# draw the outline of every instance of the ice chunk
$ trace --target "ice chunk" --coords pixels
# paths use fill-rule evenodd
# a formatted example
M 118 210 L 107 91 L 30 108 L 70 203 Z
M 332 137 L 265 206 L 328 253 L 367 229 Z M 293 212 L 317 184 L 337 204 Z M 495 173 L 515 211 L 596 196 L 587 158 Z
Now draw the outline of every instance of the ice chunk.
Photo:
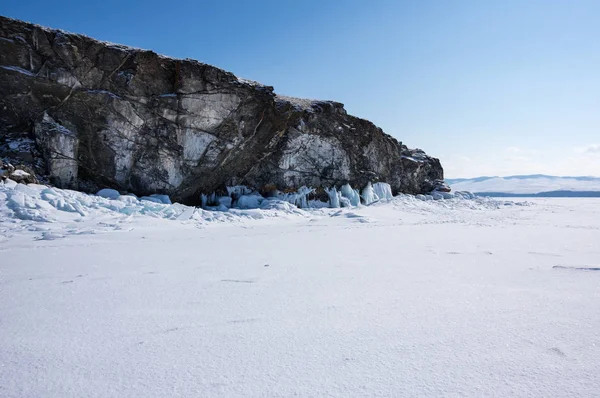
M 365 205 L 369 205 L 375 202 L 379 201 L 379 198 L 375 192 L 371 183 L 369 182 L 365 188 L 363 190 L 361 195 Z
M 68 212 L 78 212 L 72 204 L 67 202 L 62 198 L 57 198 L 47 201 L 50 205 L 58 210 Z
M 216 200 L 217 196 L 214 192 L 212 193 L 207 195 L 205 194 L 201 194 L 201 206 L 202 208 L 206 208 L 209 206 L 214 206 L 218 205 L 217 201 Z
M 255 209 L 260 208 L 261 203 L 264 199 L 262 196 L 258 195 L 242 195 L 237 201 L 237 205 L 236 207 L 240 209 Z
M 14 217 L 21 220 L 43 222 L 52 222 L 52 219 L 48 215 L 48 208 L 52 208 L 49 204 L 38 197 L 36 191 L 23 189 L 19 189 L 21 184 L 26 188 L 28 188 L 24 185 L 19 183 L 15 189 L 7 192 L 7 207 L 14 213 Z M 34 196 L 30 195 L 34 191 Z
M 232 206 L 232 198 L 229 196 L 221 196 L 223 197 L 218 197 L 217 200 L 219 204 L 219 206 L 223 206 L 226 208 L 231 208 Z
M 106 189 L 102 189 L 96 193 L 96 195 L 107 199 L 111 199 L 115 200 L 119 198 L 120 194 L 119 192 L 113 189 L 105 188 Z
M 349 199 L 345 197 L 341 196 L 340 197 L 340 206 L 343 207 L 351 207 L 352 205 Z
M 171 205 L 172 203 L 168 195 L 158 194 L 152 194 L 151 197 L 159 200 L 160 203 Z
M 250 195 L 252 192 L 252 190 L 245 186 L 241 185 L 237 185 L 237 186 L 226 187 L 229 196 L 230 196 L 235 200 L 240 197 L 244 195 Z
M 19 183 L 15 186 L 14 190 L 26 193 L 26 194 L 31 196 L 35 196 L 39 193 L 39 189 L 37 189 L 26 184 Z
M 418 193 L 415 197 L 415 198 L 420 200 L 425 201 L 426 199 L 425 195 L 419 194 Z
M 17 185 L 18 183 L 13 180 L 9 179 L 6 179 L 4 183 L 4 187 L 10 189 L 14 189 Z
M 351 206 L 359 206 L 360 204 L 360 196 L 358 190 L 353 190 L 350 184 L 346 184 L 341 187 L 341 193 L 342 197 L 347 198 Z
M 118 200 L 126 203 L 134 203 L 138 202 L 138 198 L 130 195 L 120 195 L 118 198 Z
M 27 184 L 27 187 L 31 189 L 34 189 L 38 191 L 42 191 L 47 189 L 48 187 L 45 185 L 30 183 L 31 184 Z
M 232 201 L 231 205 L 228 207 L 237 207 L 237 201 L 241 196 L 254 194 L 259 195 L 259 194 L 255 192 L 251 189 L 243 185 L 235 185 L 237 186 L 232 186 L 226 187 L 229 196 L 231 197 Z
M 444 199 L 444 196 L 440 193 L 435 191 L 431 193 L 432 198 L 435 200 L 440 200 Z
M 301 211 L 295 206 L 287 202 L 276 199 L 269 199 L 265 198 L 265 199 L 261 204 L 261 209 L 266 210 L 278 210 L 283 211 L 286 213 L 301 213 Z
M 12 204 L 13 208 L 16 207 L 25 207 L 25 195 L 21 192 L 13 192 L 9 197 L 9 204 Z
M 162 204 L 161 200 L 152 196 L 143 196 L 138 199 L 141 201 L 148 201 L 150 202 Z
M 221 212 L 225 212 L 229 210 L 228 208 L 221 204 L 219 204 L 216 208 L 216 210 Z
M 315 209 L 329 208 L 330 206 L 331 205 L 327 202 L 323 202 L 319 200 L 309 200 L 308 203 L 308 208 Z
M 390 184 L 382 182 L 378 182 L 378 183 L 373 184 L 373 189 L 375 193 L 379 198 L 381 200 L 389 200 L 393 199 L 392 191 L 391 188 Z
M 337 191 L 335 187 L 331 187 L 333 188 L 325 188 L 325 190 L 329 197 L 329 207 L 332 208 L 337 208 L 341 207 L 340 201 L 341 193 Z
M 458 197 L 465 199 L 474 199 L 475 197 L 476 196 L 472 193 L 467 191 L 457 191 L 456 193 L 455 191 L 455 196 Z
M 171 205 L 172 203 L 170 199 L 167 195 L 153 194 L 149 196 L 144 196 L 138 199 L 141 201 L 149 201 L 155 203 L 163 204 L 167 205 Z
M 309 208 L 308 195 L 314 192 L 315 190 L 314 188 L 310 188 L 305 186 L 301 186 L 296 193 L 287 193 L 281 194 L 277 197 L 281 200 L 283 200 L 295 205 L 300 208 Z

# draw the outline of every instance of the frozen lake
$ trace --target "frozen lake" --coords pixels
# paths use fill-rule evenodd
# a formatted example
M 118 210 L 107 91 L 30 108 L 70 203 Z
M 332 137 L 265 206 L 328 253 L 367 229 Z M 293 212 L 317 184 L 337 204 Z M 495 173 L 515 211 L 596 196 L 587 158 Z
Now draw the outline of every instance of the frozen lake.
M 201 397 L 332 396 L 591 396 L 600 392 L 600 272 L 591 269 L 600 267 L 600 199 L 547 199 L 507 201 L 487 199 L 422 202 L 407 196 L 361 208 L 304 211 L 285 207 L 217 215 L 206 212 L 192 218 L 182 207 L 167 219 L 151 215 L 84 209 L 83 214 L 45 210 L 50 222 L 12 215 L 6 194 L 0 198 L 0 397 L 193 396 Z

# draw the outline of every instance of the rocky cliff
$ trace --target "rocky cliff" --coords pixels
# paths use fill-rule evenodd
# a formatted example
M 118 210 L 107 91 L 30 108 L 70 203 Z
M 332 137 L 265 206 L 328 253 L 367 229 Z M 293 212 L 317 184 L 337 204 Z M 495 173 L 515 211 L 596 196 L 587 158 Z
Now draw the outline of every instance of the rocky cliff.
M 369 182 L 386 181 L 394 192 L 419 193 L 432 191 L 435 179 L 444 179 L 440 161 L 419 150 L 410 150 L 370 122 L 347 114 L 342 104 L 336 102 L 303 100 L 275 95 L 272 87 L 238 78 L 233 74 L 197 61 L 168 58 L 149 51 L 101 42 L 85 36 L 49 29 L 0 16 L 0 157 L 33 165 L 37 173 L 58 186 L 91 191 L 106 187 L 139 194 L 166 193 L 179 202 L 198 203 L 201 194 L 222 190 L 231 185 L 247 185 L 267 193 L 271 190 L 292 190 L 304 185 L 316 187 L 339 186 L 347 182 L 360 188 Z

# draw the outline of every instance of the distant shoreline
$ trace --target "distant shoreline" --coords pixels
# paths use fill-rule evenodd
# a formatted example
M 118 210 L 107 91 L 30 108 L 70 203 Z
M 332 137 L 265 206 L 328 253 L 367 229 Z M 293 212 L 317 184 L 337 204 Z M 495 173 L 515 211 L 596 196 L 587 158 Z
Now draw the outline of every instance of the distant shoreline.
M 494 192 L 474 192 L 475 196 L 488 197 L 546 197 L 550 198 L 569 197 L 592 198 L 600 197 L 600 191 L 576 191 L 558 190 L 556 191 L 551 191 L 536 193 L 516 193 Z

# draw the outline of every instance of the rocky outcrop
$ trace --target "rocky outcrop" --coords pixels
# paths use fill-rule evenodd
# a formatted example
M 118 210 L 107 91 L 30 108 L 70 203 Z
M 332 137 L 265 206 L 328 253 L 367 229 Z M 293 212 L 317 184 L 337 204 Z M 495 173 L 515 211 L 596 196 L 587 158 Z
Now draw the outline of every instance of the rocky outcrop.
M 346 183 L 359 187 L 378 181 L 388 182 L 394 192 L 417 193 L 432 191 L 435 180 L 444 178 L 440 162 L 419 150 L 411 150 L 368 121 L 348 115 L 340 102 L 302 100 L 275 95 L 272 87 L 238 78 L 231 73 L 197 61 L 168 58 L 149 51 L 101 42 L 81 35 L 52 30 L 0 16 L 0 156 L 27 161 L 57 186 L 93 191 L 106 187 L 143 195 L 162 193 L 182 202 L 199 203 L 201 193 L 224 190 L 226 186 L 248 185 L 267 193 L 271 190 L 292 190 L 304 185 L 316 187 L 339 186 Z M 25 150 L 14 142 L 30 143 Z
M 29 184 L 34 183 L 38 183 L 35 173 L 32 169 L 25 165 L 20 165 L 14 166 L 9 163 L 5 163 L 0 160 L 0 182 L 10 179 L 18 183 Z

